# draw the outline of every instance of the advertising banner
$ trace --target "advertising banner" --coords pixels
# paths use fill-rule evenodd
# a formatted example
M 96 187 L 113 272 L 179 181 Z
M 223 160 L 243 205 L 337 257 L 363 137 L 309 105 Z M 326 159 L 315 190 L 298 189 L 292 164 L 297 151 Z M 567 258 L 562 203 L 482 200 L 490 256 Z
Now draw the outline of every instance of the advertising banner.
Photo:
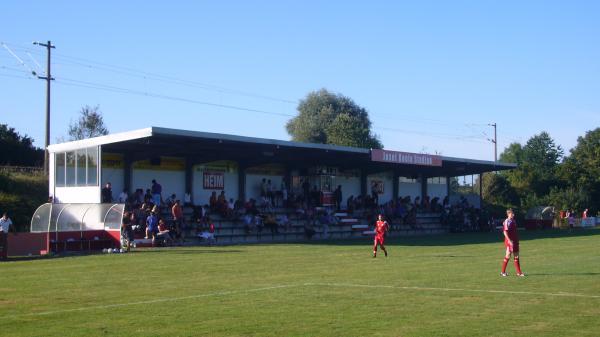
M 204 173 L 203 171 L 203 187 L 204 189 L 215 190 L 223 190 L 224 188 L 224 174 L 221 172 L 209 172 L 205 171 Z
M 427 166 L 442 166 L 442 160 L 440 156 L 433 155 L 412 153 L 392 151 L 386 150 L 376 149 L 371 150 L 371 161 L 393 163 L 414 165 Z

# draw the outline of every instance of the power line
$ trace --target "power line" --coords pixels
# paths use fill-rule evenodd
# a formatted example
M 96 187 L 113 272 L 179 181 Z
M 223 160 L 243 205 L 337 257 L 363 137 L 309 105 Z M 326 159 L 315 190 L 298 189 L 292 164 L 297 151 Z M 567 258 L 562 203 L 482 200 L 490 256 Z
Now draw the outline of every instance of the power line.
M 403 117 L 400 115 L 394 115 L 394 117 L 387 115 L 378 114 L 374 113 L 370 113 L 370 115 L 377 118 L 381 118 L 389 120 L 402 120 L 410 122 L 428 125 L 432 125 L 445 126 L 455 128 L 460 125 L 460 126 L 464 126 L 474 132 L 478 131 L 471 126 L 475 124 L 468 123 L 452 122 L 432 119 L 424 118 L 420 120 L 413 118 L 407 117 Z
M 84 81 L 67 80 L 58 78 L 55 82 L 62 85 L 79 87 L 100 90 L 125 94 L 134 94 L 134 95 L 151 97 L 191 103 L 215 106 L 225 108 L 230 108 L 244 111 L 271 114 L 276 114 L 287 117 L 296 117 L 290 114 L 277 113 L 240 107 L 235 107 L 207 102 L 196 101 L 184 98 L 171 97 L 166 95 L 156 95 L 148 93 L 136 92 L 135 93 L 128 89 L 98 85 L 87 82 L 81 83 L 75 83 L 78 82 L 82 82 Z M 405 134 L 414 134 L 434 138 L 449 139 L 466 142 L 483 143 L 483 142 L 476 138 L 471 136 L 464 136 L 448 134 L 440 134 L 392 128 L 384 127 L 377 125 L 373 125 L 373 127 L 379 130 Z M 30 80 L 33 78 L 29 77 L 7 74 L 0 73 L 0 77 L 6 77 Z M 26 73 L 25 71 L 19 69 L 19 72 Z M 73 83 L 68 83 L 68 81 L 73 81 Z
M 299 102 L 290 100 L 236 90 L 199 82 L 181 79 L 175 77 L 158 74 L 123 66 L 113 65 L 83 58 L 54 53 L 54 57 L 65 60 L 67 65 L 71 64 L 86 68 L 112 72 L 136 78 L 186 86 L 191 87 L 228 94 L 247 96 L 287 103 L 296 104 Z M 474 130 L 473 126 L 488 126 L 485 124 L 451 122 L 442 120 L 427 118 L 421 118 L 417 119 L 410 117 L 401 117 L 397 114 L 389 115 L 378 113 L 369 113 L 372 117 L 388 119 L 389 120 L 402 120 L 430 125 L 451 126 L 462 125 Z M 14 45 L 15 48 L 19 48 L 26 51 L 31 51 L 35 52 L 35 50 L 22 46 Z
M 30 76 L 32 76 L 32 74 L 28 71 L 21 69 L 10 67 L 4 66 L 0 66 L 0 69 L 9 70 L 15 72 L 17 72 L 27 74 Z
M 42 67 L 37 61 L 31 54 L 32 53 L 27 52 L 26 53 L 28 56 L 41 72 L 45 73 L 45 72 L 42 68 Z
M 221 93 L 235 95 L 251 97 L 291 104 L 298 104 L 297 100 L 286 99 L 238 90 L 195 81 L 188 80 L 166 75 L 148 72 L 133 68 L 105 63 L 78 57 L 69 56 L 64 54 L 54 53 L 54 58 L 60 59 L 74 65 L 86 68 L 106 71 L 143 79 L 192 87 L 199 88 L 204 90 L 220 92 Z M 34 49 L 27 47 L 14 44 L 8 44 L 16 48 L 20 49 L 24 51 L 37 53 Z
M 440 133 L 436 133 L 421 131 L 417 131 L 402 129 L 392 128 L 379 126 L 377 125 L 373 125 L 376 129 L 395 132 L 402 133 L 414 134 L 429 137 L 457 140 L 460 141 L 480 143 L 485 143 L 481 138 L 474 136 L 467 136 L 451 134 Z
M 1 43 L 2 47 L 4 47 L 10 55 L 12 55 L 19 63 L 21 65 L 26 68 L 27 68 L 28 71 L 35 76 L 37 76 L 36 72 L 32 69 L 20 58 L 4 43 Z
M 212 106 L 230 109 L 252 112 L 289 117 L 295 117 L 295 115 L 242 107 L 195 100 L 182 97 L 171 96 L 157 93 L 147 92 L 125 88 L 90 82 L 76 80 L 65 78 L 59 78 L 55 81 L 58 84 L 106 91 L 124 94 L 128 94 L 163 99 L 182 102 Z M 430 137 L 455 140 L 460 141 L 481 143 L 480 137 L 441 133 L 436 133 L 421 131 L 417 131 L 379 126 L 374 124 L 373 127 L 379 130 L 405 134 L 413 134 Z M 24 70 L 1 66 L 0 69 L 6 69 L 26 74 Z M 24 78 L 18 76 L 11 77 Z
M 191 103 L 218 107 L 223 108 L 281 116 L 288 117 L 295 117 L 295 115 L 242 107 L 238 106 L 228 105 L 196 100 L 192 99 L 161 94 L 157 93 L 147 92 L 95 83 L 63 78 L 58 78 L 56 82 L 66 85 L 76 86 L 113 92 L 125 94 L 129 94 L 170 100 Z M 455 140 L 476 141 L 476 137 L 450 134 L 423 132 L 375 126 L 378 129 L 403 133 L 416 134 L 433 137 L 455 139 Z
M 157 74 L 126 67 L 112 65 L 105 63 L 55 53 L 54 56 L 67 62 L 65 66 L 71 64 L 82 67 L 106 71 L 144 79 L 216 91 L 223 93 L 242 95 L 294 104 L 298 102 L 234 90 L 194 81 L 184 80 L 174 77 Z M 129 94 L 170 100 L 217 107 L 252 112 L 289 117 L 295 117 L 295 115 L 249 108 L 231 105 L 221 104 L 149 92 L 90 82 L 81 81 L 65 78 L 59 78 L 58 83 L 65 85 L 101 90 L 124 94 Z M 387 131 L 450 139 L 461 141 L 481 142 L 484 136 L 468 136 L 451 134 L 424 132 L 377 126 L 373 126 L 378 129 Z M 462 125 L 474 130 L 473 126 L 484 126 L 487 124 L 465 123 L 453 123 L 441 120 L 426 118 L 417 119 L 395 115 L 391 116 L 383 114 L 371 114 L 372 116 L 387 119 L 398 119 L 431 125 L 451 126 Z M 29 54 L 30 51 L 37 54 L 36 50 L 20 46 L 14 46 L 27 52 L 30 57 L 36 63 L 35 59 Z
M 0 73 L 0 76 L 4 77 L 15 78 L 27 80 L 33 80 L 34 78 L 27 76 L 28 77 L 15 75 L 9 74 L 4 74 Z
M 125 88 L 105 85 L 101 85 L 89 82 L 75 80 L 63 78 L 58 78 L 56 82 L 65 85 L 75 86 L 108 91 L 119 93 L 136 95 L 157 98 L 204 105 L 229 109 L 243 111 L 260 113 L 288 117 L 294 117 L 294 115 L 269 111 L 262 110 L 243 107 L 231 105 L 221 104 L 173 96 L 156 93 L 139 91 Z
M 81 87 L 108 91 L 117 93 L 126 94 L 157 98 L 175 101 L 212 106 L 217 107 L 243 111 L 253 112 L 288 117 L 296 117 L 292 114 L 280 113 L 231 105 L 227 105 L 173 96 L 156 93 L 139 91 L 126 88 L 111 86 L 89 82 L 62 78 L 58 78 L 56 82 L 65 85 Z M 450 134 L 423 132 L 383 127 L 374 125 L 374 127 L 378 129 L 402 133 L 417 134 L 424 136 L 451 139 L 462 141 L 478 142 L 474 136 L 466 136 Z
M 86 68 L 95 69 L 117 73 L 124 75 L 150 80 L 198 88 L 206 90 L 229 94 L 251 97 L 280 102 L 292 104 L 297 104 L 298 101 L 291 100 L 253 93 L 240 90 L 227 88 L 210 84 L 178 78 L 171 76 L 153 73 L 127 67 L 112 65 L 100 62 L 58 54 L 58 57 L 77 66 L 81 66 Z M 76 60 L 81 60 L 88 63 L 84 63 Z
M 107 71 L 141 79 L 173 84 L 190 87 L 227 94 L 250 97 L 290 104 L 295 104 L 299 103 L 296 101 L 269 96 L 232 89 L 217 86 L 178 78 L 139 71 L 133 71 L 126 68 L 122 67 L 112 66 L 108 67 L 91 65 L 70 61 L 70 62 L 87 68 Z M 116 69 L 111 69 L 110 67 L 114 67 Z
M 390 114 L 374 113 L 370 113 L 370 115 L 380 118 L 394 120 L 398 119 L 412 122 L 428 124 L 429 125 L 433 124 L 443 126 L 450 126 L 463 125 L 467 126 L 467 124 L 457 122 L 453 122 L 441 120 L 426 118 L 420 118 L 406 117 L 402 117 L 402 115 L 395 114 L 391 115 Z

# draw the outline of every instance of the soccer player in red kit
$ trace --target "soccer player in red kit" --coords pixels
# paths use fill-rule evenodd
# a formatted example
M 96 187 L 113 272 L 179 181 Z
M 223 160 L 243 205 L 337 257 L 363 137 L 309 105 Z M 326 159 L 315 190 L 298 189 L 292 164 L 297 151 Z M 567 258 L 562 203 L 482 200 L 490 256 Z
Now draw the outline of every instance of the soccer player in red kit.
M 385 233 L 389 230 L 389 226 L 387 222 L 383 220 L 383 216 L 379 213 L 378 218 L 375 227 L 375 235 L 373 249 L 373 258 L 375 258 L 377 253 L 377 246 L 379 245 L 384 252 L 384 253 L 387 258 L 387 252 L 384 245 Z
M 519 258 L 519 240 L 517 232 L 517 224 L 514 218 L 514 214 L 512 209 L 509 209 L 506 211 L 507 215 L 507 219 L 503 223 L 503 234 L 505 239 L 504 242 L 506 249 L 506 251 L 502 266 L 501 276 L 507 276 L 506 269 L 508 262 L 510 259 L 511 254 L 513 255 L 515 268 L 516 268 L 517 276 L 525 276 L 522 272 L 520 267 Z

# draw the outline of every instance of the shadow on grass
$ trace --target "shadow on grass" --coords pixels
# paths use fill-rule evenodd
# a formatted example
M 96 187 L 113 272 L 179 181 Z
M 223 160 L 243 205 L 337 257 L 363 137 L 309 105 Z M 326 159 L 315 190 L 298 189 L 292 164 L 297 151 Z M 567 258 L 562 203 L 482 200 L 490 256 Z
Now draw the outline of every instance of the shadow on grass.
M 0 264 L 4 263 L 17 262 L 37 260 L 49 260 L 65 258 L 70 257 L 74 257 L 91 255 L 95 255 L 98 253 L 72 253 L 74 254 L 68 253 L 70 254 L 53 255 L 31 256 L 11 256 L 4 260 L 0 260 Z
M 600 273 L 594 272 L 574 273 L 566 272 L 568 273 L 555 272 L 553 273 L 526 273 L 527 278 L 528 277 L 543 276 L 596 276 L 600 275 Z
M 486 232 L 484 233 L 451 233 L 439 235 L 406 236 L 386 238 L 386 245 L 393 246 L 450 246 L 470 244 L 481 244 L 502 242 L 504 239 L 502 232 Z M 547 230 L 527 231 L 520 231 L 519 236 L 521 241 L 525 241 L 541 239 L 563 238 L 574 237 L 583 237 L 600 235 L 600 229 L 595 228 L 593 229 L 579 229 L 572 232 L 565 230 L 551 229 Z M 304 242 L 308 245 L 342 245 L 346 246 L 363 245 L 368 243 L 372 243 L 372 237 L 367 237 L 363 239 L 329 240 L 315 241 Z
M 224 249 L 214 248 L 214 247 L 209 250 L 197 249 L 179 249 L 175 247 L 172 249 L 162 249 L 160 248 L 156 249 L 150 248 L 138 249 L 132 250 L 129 254 L 161 253 L 187 254 L 216 254 L 237 253 L 242 253 L 246 252 L 245 250 L 231 249 Z
M 477 256 L 469 255 L 422 255 L 419 257 L 424 258 L 474 258 Z
M 174 254 L 216 254 L 239 253 L 247 252 L 245 250 L 233 249 L 221 249 L 213 247 L 207 250 L 205 249 L 179 249 L 175 246 L 173 250 L 169 247 L 161 247 L 157 248 L 151 248 L 133 249 L 128 253 L 123 254 L 142 254 L 151 253 Z M 0 260 L 0 264 L 4 263 L 28 261 L 39 260 L 50 260 L 67 258 L 83 257 L 97 255 L 111 255 L 100 251 L 84 252 L 75 252 L 64 252 L 57 254 L 38 256 L 18 256 L 10 257 L 5 260 Z M 119 256 L 122 253 L 112 253 Z
M 503 239 L 502 232 L 489 232 L 487 233 L 452 233 L 437 235 L 391 237 L 386 239 L 386 246 L 455 246 L 469 244 L 501 243 Z M 547 230 L 527 231 L 519 231 L 520 241 L 526 241 L 540 239 L 567 238 L 572 237 L 583 237 L 600 235 L 600 227 L 591 229 L 578 229 L 574 231 L 551 229 Z M 204 246 L 197 246 L 193 249 L 185 248 L 147 248 L 135 249 L 128 254 L 155 253 L 194 254 L 212 254 L 245 253 L 244 249 L 231 249 L 234 245 L 221 245 L 221 246 L 199 249 Z M 372 244 L 372 237 L 339 240 L 299 241 L 295 242 L 247 244 L 250 245 L 316 245 L 361 246 Z M 75 252 L 70 252 L 49 256 L 32 256 L 10 257 L 6 260 L 0 260 L 0 264 L 4 263 L 37 260 L 56 259 L 68 257 L 77 257 L 104 254 L 100 252 L 85 253 Z M 435 258 L 468 258 L 474 256 L 443 255 L 429 256 Z M 569 275 L 556 273 L 551 275 Z M 535 275 L 545 275 L 543 274 L 531 274 Z

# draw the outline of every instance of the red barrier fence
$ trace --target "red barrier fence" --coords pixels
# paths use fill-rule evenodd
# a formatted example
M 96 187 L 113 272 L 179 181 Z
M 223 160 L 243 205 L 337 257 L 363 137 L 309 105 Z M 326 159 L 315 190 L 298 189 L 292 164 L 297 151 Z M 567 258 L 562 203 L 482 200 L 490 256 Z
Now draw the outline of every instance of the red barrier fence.
M 71 251 L 85 251 L 100 250 L 104 248 L 118 248 L 120 244 L 120 231 L 94 231 L 80 232 L 61 232 L 56 235 L 56 233 L 8 233 L 8 256 L 36 256 L 46 254 L 49 250 L 54 252 Z
M 26 232 L 22 233 L 8 233 L 8 256 L 17 256 L 40 255 L 47 251 L 47 243 L 48 233 L 29 233 Z

